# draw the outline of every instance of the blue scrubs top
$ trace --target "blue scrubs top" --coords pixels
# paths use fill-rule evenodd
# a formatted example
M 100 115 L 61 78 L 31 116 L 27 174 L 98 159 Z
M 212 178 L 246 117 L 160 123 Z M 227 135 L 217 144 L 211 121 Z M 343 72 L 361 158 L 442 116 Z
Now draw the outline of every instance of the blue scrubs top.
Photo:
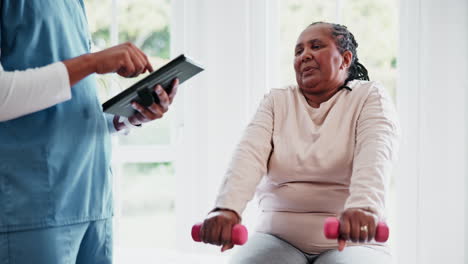
M 112 215 L 112 205 L 109 156 L 110 150 L 109 132 L 96 93 L 96 82 L 93 75 L 84 79 L 72 87 L 72 99 L 44 110 L 9 121 L 0 122 L 0 232 L 4 232 L 63 225 L 107 218 Z M 85 13 L 83 0 L 0 0 L 1 19 L 0 24 L 1 63 L 6 71 L 23 70 L 35 67 L 39 67 L 81 55 L 90 51 L 90 40 Z

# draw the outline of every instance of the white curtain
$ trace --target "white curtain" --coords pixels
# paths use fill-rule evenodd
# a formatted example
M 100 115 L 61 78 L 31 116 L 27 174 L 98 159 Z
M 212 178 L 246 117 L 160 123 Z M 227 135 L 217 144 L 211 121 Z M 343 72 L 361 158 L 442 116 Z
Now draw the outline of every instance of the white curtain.
M 452 0 L 442 1 L 436 0 L 412 1 L 400 0 L 400 51 L 398 63 L 400 74 L 397 96 L 398 108 L 403 129 L 402 154 L 396 174 L 397 180 L 397 222 L 395 238 L 399 263 L 468 263 L 467 253 L 468 249 L 467 237 L 468 211 L 467 194 L 468 132 L 467 128 L 468 116 L 467 110 L 468 98 L 468 0 Z
M 190 229 L 193 224 L 204 219 L 208 211 L 213 208 L 215 196 L 228 165 L 233 151 L 246 125 L 264 94 L 277 85 L 279 31 L 277 9 L 277 0 L 236 1 L 222 0 L 173 0 L 173 7 L 171 36 L 173 57 L 183 52 L 204 66 L 205 71 L 181 86 L 176 102 L 178 111 L 176 126 L 178 131 L 177 140 L 176 168 L 177 186 L 176 214 L 178 231 L 177 236 L 178 248 L 186 252 L 204 252 L 208 250 L 219 251 L 218 248 L 192 243 L 190 236 Z

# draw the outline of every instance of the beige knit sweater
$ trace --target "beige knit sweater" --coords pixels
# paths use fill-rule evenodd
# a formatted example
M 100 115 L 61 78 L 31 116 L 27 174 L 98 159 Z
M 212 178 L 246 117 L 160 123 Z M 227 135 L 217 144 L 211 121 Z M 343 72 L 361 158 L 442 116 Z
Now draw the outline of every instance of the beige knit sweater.
M 216 207 L 232 209 L 241 215 L 248 201 L 257 193 L 261 212 L 257 231 L 277 235 L 307 253 L 319 253 L 337 247 L 337 240 L 327 240 L 322 233 L 324 220 L 327 216 L 337 216 L 346 208 L 365 208 L 374 212 L 384 218 L 386 194 L 392 165 L 397 153 L 399 129 L 396 113 L 391 99 L 384 88 L 376 82 L 360 81 L 352 81 L 349 85 L 353 91 L 342 89 L 317 109 L 309 106 L 297 85 L 281 89 L 274 89 L 265 97 L 237 147 L 216 200 Z

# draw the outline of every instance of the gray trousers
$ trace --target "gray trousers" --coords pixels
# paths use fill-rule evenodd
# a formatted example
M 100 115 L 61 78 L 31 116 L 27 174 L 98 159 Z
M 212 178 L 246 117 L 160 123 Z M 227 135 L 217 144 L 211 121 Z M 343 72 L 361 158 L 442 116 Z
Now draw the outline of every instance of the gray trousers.
M 392 264 L 392 257 L 387 253 L 369 246 L 348 246 L 341 253 L 337 250 L 330 250 L 317 255 L 304 253 L 287 242 L 272 235 L 261 233 L 255 233 L 246 244 L 237 248 L 229 262 L 231 264 Z

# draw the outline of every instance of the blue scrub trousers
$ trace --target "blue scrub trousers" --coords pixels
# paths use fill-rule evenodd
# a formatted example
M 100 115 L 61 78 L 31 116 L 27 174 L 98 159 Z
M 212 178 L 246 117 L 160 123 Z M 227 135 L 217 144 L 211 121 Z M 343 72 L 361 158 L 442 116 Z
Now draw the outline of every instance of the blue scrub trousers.
M 107 219 L 63 226 L 23 231 L 5 232 L 0 232 L 0 264 L 112 264 L 112 218 Z

